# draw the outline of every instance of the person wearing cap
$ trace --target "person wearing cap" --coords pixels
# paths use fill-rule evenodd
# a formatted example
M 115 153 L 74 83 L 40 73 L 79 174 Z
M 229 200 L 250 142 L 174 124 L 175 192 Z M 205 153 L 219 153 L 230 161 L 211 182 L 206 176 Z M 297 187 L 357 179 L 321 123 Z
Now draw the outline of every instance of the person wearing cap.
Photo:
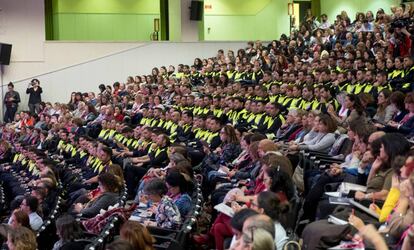
M 40 85 L 40 81 L 37 79 L 32 79 L 26 91 L 26 94 L 29 94 L 29 100 L 28 104 L 29 108 L 31 114 L 39 113 L 40 111 L 40 104 L 42 100 L 41 101 L 42 88 L 38 85 Z

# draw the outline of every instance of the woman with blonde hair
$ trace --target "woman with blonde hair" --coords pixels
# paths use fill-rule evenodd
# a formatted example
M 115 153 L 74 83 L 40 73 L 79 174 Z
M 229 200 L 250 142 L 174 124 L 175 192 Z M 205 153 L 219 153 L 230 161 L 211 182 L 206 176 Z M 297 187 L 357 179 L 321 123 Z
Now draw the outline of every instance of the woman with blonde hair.
M 251 250 L 274 250 L 275 248 L 274 240 L 272 236 L 269 232 L 264 229 L 260 228 L 255 228 L 257 229 L 253 229 L 248 232 L 243 232 L 242 238 L 239 241 L 235 246 L 230 249 L 234 250 L 248 249 Z
M 146 227 L 145 227 L 141 224 L 139 222 L 133 221 L 126 221 L 121 228 L 120 233 L 120 238 L 130 243 L 133 247 L 133 249 L 148 250 L 153 250 L 153 244 L 155 243 L 155 239 L 153 237 L 149 232 Z
M 7 245 L 9 250 L 33 250 L 37 249 L 37 244 L 35 235 L 32 230 L 29 229 L 25 227 L 20 227 L 16 230 L 13 230 L 8 233 L 7 241 Z

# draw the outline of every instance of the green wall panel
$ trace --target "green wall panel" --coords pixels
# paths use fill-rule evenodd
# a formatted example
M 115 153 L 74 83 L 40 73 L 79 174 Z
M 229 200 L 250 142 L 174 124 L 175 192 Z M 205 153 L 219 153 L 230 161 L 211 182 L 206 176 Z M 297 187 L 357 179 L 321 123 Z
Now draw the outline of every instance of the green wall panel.
M 390 13 L 390 7 L 399 5 L 401 1 L 399 0 L 350 0 L 342 1 L 324 0 L 320 0 L 321 9 L 321 13 L 327 14 L 330 21 L 333 22 L 335 19 L 336 15 L 340 14 L 342 10 L 346 11 L 351 20 L 354 20 L 356 13 L 361 11 L 364 12 L 370 10 L 374 12 L 374 15 L 379 8 L 383 8 L 386 13 Z
M 181 41 L 181 4 L 180 0 L 168 0 L 169 21 L 169 41 Z
M 244 0 L 230 0 L 226 1 L 210 0 L 206 0 L 204 5 L 211 5 L 211 9 L 206 10 L 204 18 L 204 39 L 221 41 L 226 40 L 272 40 L 280 37 L 283 33 L 288 34 L 289 30 L 289 18 L 287 14 L 287 6 L 288 0 L 260 0 L 256 1 Z
M 105 14 L 110 13 L 114 14 L 123 13 L 130 13 L 153 14 L 159 14 L 160 2 L 156 0 L 54 0 L 55 7 L 54 9 L 54 13 L 98 13 Z
M 159 1 L 155 0 L 53 0 L 53 36 L 55 40 L 112 40 L 149 41 L 151 33 L 153 32 L 153 20 L 160 17 L 160 6 Z

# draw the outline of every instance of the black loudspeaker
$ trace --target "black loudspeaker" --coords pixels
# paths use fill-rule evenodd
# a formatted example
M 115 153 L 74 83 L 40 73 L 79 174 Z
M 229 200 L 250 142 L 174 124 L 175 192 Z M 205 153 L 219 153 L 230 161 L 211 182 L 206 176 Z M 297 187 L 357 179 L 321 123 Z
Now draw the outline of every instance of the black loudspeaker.
M 190 20 L 201 21 L 203 16 L 203 1 L 197 1 L 193 0 L 195 1 L 191 1 L 190 14 Z
M 10 61 L 11 52 L 12 46 L 13 45 L 9 44 L 0 43 L 0 64 L 3 65 L 9 65 Z

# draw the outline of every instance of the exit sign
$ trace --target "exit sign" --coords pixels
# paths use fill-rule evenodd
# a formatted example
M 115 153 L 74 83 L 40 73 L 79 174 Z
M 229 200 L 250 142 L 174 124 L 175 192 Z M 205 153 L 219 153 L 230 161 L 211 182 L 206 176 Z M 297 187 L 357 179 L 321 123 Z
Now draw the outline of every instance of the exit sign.
M 206 9 L 212 9 L 212 5 L 211 4 L 207 4 L 203 7 Z

